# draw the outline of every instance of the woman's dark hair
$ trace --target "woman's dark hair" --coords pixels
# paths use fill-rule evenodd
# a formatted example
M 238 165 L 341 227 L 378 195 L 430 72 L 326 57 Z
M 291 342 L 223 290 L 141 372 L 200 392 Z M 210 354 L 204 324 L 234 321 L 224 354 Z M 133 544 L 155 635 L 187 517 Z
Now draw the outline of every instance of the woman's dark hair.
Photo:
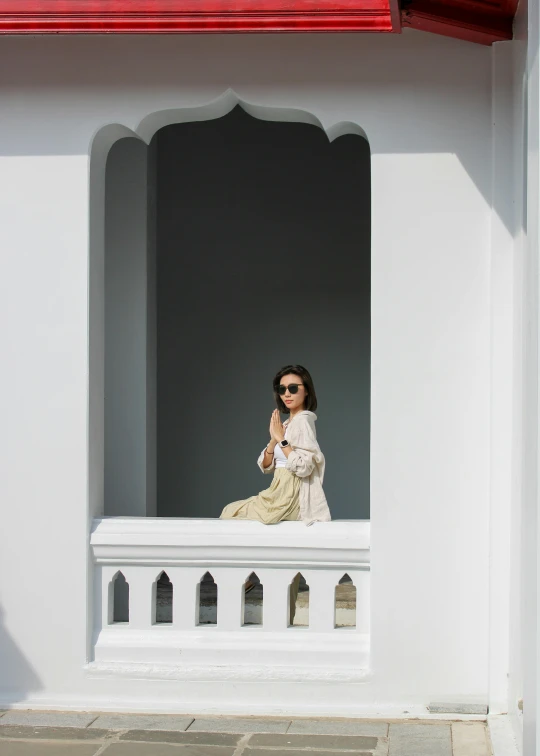
M 316 411 L 317 405 L 317 400 L 313 381 L 310 374 L 307 369 L 300 365 L 288 365 L 279 370 L 273 380 L 273 391 L 277 407 L 280 411 L 286 414 L 291 413 L 279 395 L 278 390 L 282 377 L 289 374 L 293 374 L 298 376 L 303 384 L 306 391 L 306 396 L 304 402 L 304 410 Z

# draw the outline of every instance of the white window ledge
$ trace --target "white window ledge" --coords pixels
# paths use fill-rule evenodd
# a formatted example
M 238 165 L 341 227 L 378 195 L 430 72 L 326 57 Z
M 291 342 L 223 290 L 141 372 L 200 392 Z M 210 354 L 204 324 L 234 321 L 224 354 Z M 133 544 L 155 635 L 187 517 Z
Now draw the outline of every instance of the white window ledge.
M 211 566 L 220 564 L 235 565 L 277 565 L 293 564 L 299 567 L 305 565 L 322 567 L 326 565 L 345 568 L 369 566 L 370 524 L 369 520 L 339 520 L 306 526 L 303 522 L 282 522 L 275 525 L 267 525 L 254 521 L 237 521 L 213 519 L 114 517 L 106 517 L 94 520 L 90 541 L 95 561 L 99 564 L 138 563 L 167 565 L 187 563 Z

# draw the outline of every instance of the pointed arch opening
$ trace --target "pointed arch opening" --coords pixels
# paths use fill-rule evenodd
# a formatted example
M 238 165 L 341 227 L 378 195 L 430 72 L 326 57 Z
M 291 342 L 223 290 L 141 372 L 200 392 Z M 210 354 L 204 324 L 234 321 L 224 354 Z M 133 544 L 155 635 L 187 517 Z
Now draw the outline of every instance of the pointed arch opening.
M 170 624 L 173 620 L 173 599 L 174 587 L 169 577 L 165 571 L 162 571 L 156 580 L 153 587 L 153 594 L 154 608 L 153 615 L 155 624 Z
M 301 573 L 297 573 L 293 579 L 289 587 L 289 626 L 302 627 L 309 627 L 309 586 Z
M 349 575 L 346 573 L 341 578 L 335 588 L 335 597 L 334 616 L 336 628 L 356 628 L 357 594 L 357 589 Z
M 110 608 L 109 619 L 109 624 L 125 623 L 129 623 L 129 586 L 122 572 L 118 571 L 114 576 L 109 586 L 109 604 Z
M 264 587 L 256 573 L 252 572 L 246 580 L 243 586 L 244 599 L 243 626 L 262 626 L 263 622 L 264 600 Z
M 202 577 L 197 587 L 198 621 L 198 625 L 203 626 L 216 626 L 218 614 L 218 587 L 211 573 L 207 571 Z

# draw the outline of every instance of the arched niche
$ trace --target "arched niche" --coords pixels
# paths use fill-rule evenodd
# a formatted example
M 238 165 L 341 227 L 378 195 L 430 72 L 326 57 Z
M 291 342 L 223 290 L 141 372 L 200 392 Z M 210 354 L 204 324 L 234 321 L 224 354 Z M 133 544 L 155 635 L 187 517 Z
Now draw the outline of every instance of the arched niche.
M 91 499 L 93 511 L 116 515 L 217 516 L 225 504 L 260 490 L 259 472 L 249 460 L 265 440 L 272 401 L 269 386 L 273 374 L 281 365 L 296 362 L 306 365 L 314 377 L 320 405 L 317 429 L 328 464 L 325 485 L 334 518 L 369 517 L 370 271 L 370 154 L 365 132 L 355 124 L 343 122 L 324 126 L 315 116 L 299 109 L 266 108 L 243 102 L 231 91 L 204 107 L 150 113 L 134 131 L 114 124 L 96 134 L 91 159 L 91 202 L 98 205 L 91 219 L 91 389 L 90 393 Z M 237 452 L 221 456 L 222 467 L 209 477 L 202 462 L 210 456 L 220 465 L 215 449 L 225 450 L 231 445 Z M 98 439 L 104 440 L 105 458 L 101 471 Z

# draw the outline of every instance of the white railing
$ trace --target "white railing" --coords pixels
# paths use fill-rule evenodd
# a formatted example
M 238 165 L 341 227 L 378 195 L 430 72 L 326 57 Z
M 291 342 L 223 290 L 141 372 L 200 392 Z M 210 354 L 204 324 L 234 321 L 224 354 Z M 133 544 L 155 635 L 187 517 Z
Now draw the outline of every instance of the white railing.
M 369 521 L 336 521 L 305 526 L 302 522 L 286 522 L 270 526 L 248 521 L 238 522 L 207 519 L 132 518 L 105 518 L 94 521 L 90 540 L 94 564 L 94 613 L 93 660 L 88 669 L 111 674 L 129 673 L 153 677 L 231 678 L 316 676 L 362 678 L 369 669 L 370 584 Z M 346 574 L 356 587 L 355 626 L 336 627 L 336 587 Z M 289 624 L 290 585 L 299 572 L 309 587 L 309 609 L 301 615 L 309 618 L 302 626 Z M 263 587 L 260 611 L 261 625 L 244 624 L 245 581 L 255 572 Z M 210 572 L 217 586 L 217 624 L 200 624 L 201 578 Z M 164 571 L 172 584 L 172 623 L 157 622 L 157 581 Z M 126 579 L 130 598 L 123 610 L 114 608 L 117 581 Z

